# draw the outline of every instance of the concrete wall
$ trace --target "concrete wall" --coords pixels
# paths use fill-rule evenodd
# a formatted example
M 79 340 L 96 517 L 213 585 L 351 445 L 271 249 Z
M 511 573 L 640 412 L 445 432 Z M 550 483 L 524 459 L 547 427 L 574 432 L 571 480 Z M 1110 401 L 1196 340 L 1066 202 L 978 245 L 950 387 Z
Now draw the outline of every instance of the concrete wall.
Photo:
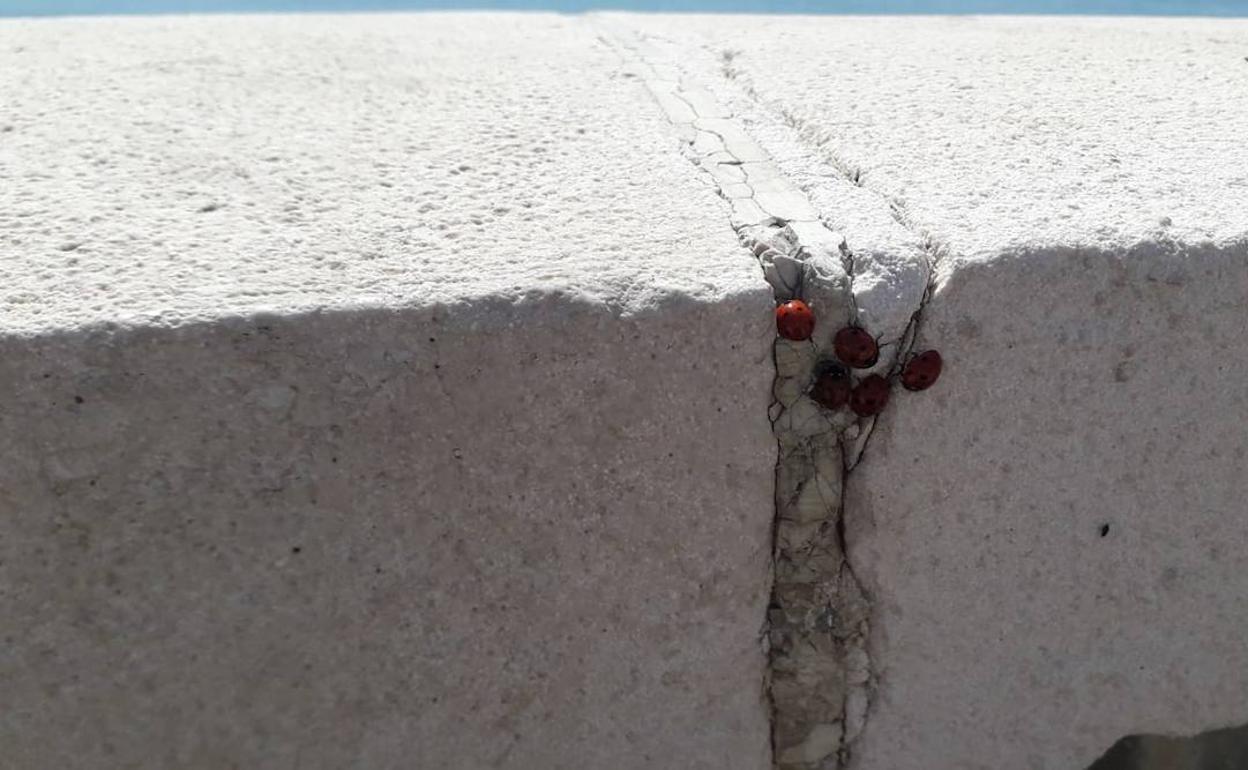
M 157 18 L 0 22 L 0 607 L 0 768 L 652 768 L 762 769 L 769 762 L 763 631 L 768 593 L 775 446 L 765 408 L 770 384 L 771 294 L 754 259 L 735 241 L 727 208 L 679 153 L 679 141 L 642 83 L 618 75 L 619 58 L 581 18 L 461 15 Z
M 690 768 L 764 767 L 766 738 L 759 636 L 766 600 L 773 446 L 761 403 L 770 378 L 751 340 L 768 317 L 755 296 L 717 306 L 683 303 L 644 317 L 622 318 L 595 306 L 551 299 L 520 306 L 462 305 L 454 308 L 246 319 L 165 331 L 88 332 L 0 341 L 0 509 L 4 513 L 0 557 L 4 698 L 0 734 L 5 767 L 654 767 L 657 756 Z
M 1248 697 L 1248 647 L 1241 638 L 1248 610 L 1240 585 L 1245 572 L 1243 509 L 1244 422 L 1248 414 L 1240 302 L 1248 288 L 1245 252 L 1208 250 L 1123 255 L 1085 252 L 1054 253 L 961 268 L 930 303 L 919 345 L 940 341 L 949 368 L 925 401 L 904 400 L 877 426 L 868 455 L 847 486 L 850 554 L 876 602 L 871 656 L 883 665 L 877 696 L 860 748 L 861 767 L 918 768 L 928 746 L 955 767 L 1084 768 L 1120 737 L 1138 732 L 1186 735 L 1242 721 Z
M 1243 454 L 1248 402 L 1242 299 L 1248 292 L 1248 184 L 1242 134 L 1248 24 L 1228 21 L 415 15 L 3 22 L 0 28 L 0 346 L 0 761 L 6 767 L 392 767 L 849 769 L 1197 770 L 1244 762 L 1236 726 L 1248 718 Z M 843 323 L 861 324 L 881 343 L 875 373 L 892 377 L 914 351 L 940 349 L 946 370 L 932 391 L 894 394 L 878 418 L 824 410 L 807 393 Z M 810 341 L 775 340 L 773 299 L 806 298 L 819 319 Z
M 801 484 L 778 488 L 779 528 L 842 527 L 845 539 L 825 538 L 804 559 L 828 564 L 814 581 L 816 602 L 829 611 L 803 615 L 832 651 L 798 671 L 812 698 L 835 689 L 817 683 L 853 681 L 831 731 L 809 721 L 780 767 L 1072 769 L 1088 767 L 1121 738 L 1138 733 L 1186 736 L 1243 723 L 1248 695 L 1243 510 L 1245 393 L 1242 300 L 1248 290 L 1248 212 L 1241 131 L 1248 26 L 1241 21 L 1029 19 L 625 18 L 618 21 L 655 48 L 687 92 L 708 93 L 806 199 L 825 230 L 837 232 L 852 299 L 850 316 L 880 339 L 884 359 L 931 347 L 942 351 L 946 371 L 933 390 L 913 395 L 898 388 L 882 416 L 847 426 L 790 394 L 789 379 L 810 383 L 813 367 L 778 354 L 781 428 L 801 431 L 813 467 L 843 459 L 842 495 L 827 494 L 822 521 L 805 519 Z M 1232 738 L 1216 749 L 1141 740 L 1136 765 L 1187 769 L 1246 761 Z M 822 300 L 813 267 L 822 244 L 798 237 L 789 247 L 808 271 L 796 294 Z M 862 620 L 865 657 L 844 653 L 840 679 L 823 671 Z M 833 328 L 817 328 L 806 356 L 825 359 Z M 846 583 L 860 583 L 868 610 Z

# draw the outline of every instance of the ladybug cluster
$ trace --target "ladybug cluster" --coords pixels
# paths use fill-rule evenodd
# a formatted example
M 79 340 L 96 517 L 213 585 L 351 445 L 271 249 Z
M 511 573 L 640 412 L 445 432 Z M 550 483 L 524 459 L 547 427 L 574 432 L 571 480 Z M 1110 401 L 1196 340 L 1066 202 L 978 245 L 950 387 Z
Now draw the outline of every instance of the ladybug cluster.
M 879 414 L 888 403 L 890 392 L 890 379 L 878 374 L 870 374 L 854 383 L 850 370 L 871 368 L 879 361 L 879 344 L 866 330 L 856 326 L 849 326 L 839 330 L 833 338 L 833 348 L 838 362 L 827 362 L 818 370 L 809 394 L 811 399 L 830 410 L 838 410 L 847 405 L 861 418 Z M 925 390 L 935 383 L 942 371 L 942 360 L 938 351 L 928 350 L 911 357 L 905 362 L 897 376 L 903 387 L 911 391 Z M 799 299 L 782 303 L 776 310 L 777 332 L 786 339 L 798 341 L 809 339 L 814 331 L 816 318 L 808 305 Z

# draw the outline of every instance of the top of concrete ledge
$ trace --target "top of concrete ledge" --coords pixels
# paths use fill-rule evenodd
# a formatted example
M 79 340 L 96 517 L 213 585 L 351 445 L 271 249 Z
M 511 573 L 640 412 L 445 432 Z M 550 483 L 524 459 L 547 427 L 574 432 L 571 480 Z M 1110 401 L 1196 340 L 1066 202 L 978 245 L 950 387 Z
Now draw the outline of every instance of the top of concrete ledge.
M 457 303 L 481 296 L 504 302 L 561 291 L 629 313 L 677 296 L 709 301 L 762 287 L 757 268 L 732 235 L 728 211 L 705 176 L 680 155 L 675 132 L 594 16 L 474 13 L 316 16 L 200 17 L 0 21 L 0 331 L 27 333 L 102 323 L 174 325 L 222 316 Z M 734 112 L 757 132 L 771 125 L 798 136 L 787 165 L 814 180 L 835 170 L 858 184 L 860 195 L 835 195 L 822 212 L 856 249 L 892 249 L 880 228 L 855 233 L 854 223 L 894 220 L 917 242 L 930 240 L 958 262 L 1049 249 L 1244 245 L 1248 240 L 1248 100 L 1248 21 L 1182 19 L 661 16 L 611 14 L 611 22 L 661 39 L 700 85 L 746 94 Z
M 751 17 L 709 16 L 696 18 L 635 17 L 636 25 L 692 51 L 704 49 L 730 65 L 728 77 L 753 91 L 765 114 L 795 126 L 813 156 L 855 174 L 904 224 L 964 261 L 1055 247 L 1123 249 L 1144 244 L 1242 244 L 1248 237 L 1248 99 L 1248 20 L 977 17 L 941 18 Z
M 33 333 L 105 323 L 171 326 L 224 316 L 453 303 L 483 297 L 502 302 L 558 291 L 633 313 L 675 296 L 707 301 L 765 288 L 757 265 L 734 238 L 726 206 L 679 151 L 678 139 L 643 84 L 623 74 L 620 59 L 584 19 L 538 14 L 409 14 L 401 15 L 117 18 L 0 22 L 0 332 Z

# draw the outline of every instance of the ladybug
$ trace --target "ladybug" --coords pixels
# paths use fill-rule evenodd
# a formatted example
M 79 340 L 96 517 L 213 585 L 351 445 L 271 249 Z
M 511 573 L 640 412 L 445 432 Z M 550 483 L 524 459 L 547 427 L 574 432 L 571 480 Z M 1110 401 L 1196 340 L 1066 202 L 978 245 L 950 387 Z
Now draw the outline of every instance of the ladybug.
M 841 361 L 852 368 L 863 369 L 872 367 L 877 363 L 879 355 L 879 348 L 874 338 L 865 330 L 860 327 L 852 326 L 840 329 L 834 337 L 834 349 L 837 356 Z
M 907 362 L 901 372 L 900 379 L 903 385 L 907 390 L 914 391 L 924 390 L 932 386 L 940 376 L 942 369 L 942 358 L 937 350 L 928 350 L 916 355 Z
M 830 410 L 838 410 L 849 402 L 852 390 L 852 384 L 847 371 L 837 365 L 828 368 L 817 377 L 810 391 L 810 398 L 822 406 Z
M 889 385 L 887 380 L 879 375 L 870 375 L 859 382 L 852 392 L 850 399 L 850 407 L 859 417 L 869 417 L 880 413 L 887 404 L 889 397 Z
M 790 340 L 806 340 L 812 335 L 815 325 L 815 316 L 807 304 L 800 300 L 789 300 L 776 308 L 776 322 L 779 335 Z

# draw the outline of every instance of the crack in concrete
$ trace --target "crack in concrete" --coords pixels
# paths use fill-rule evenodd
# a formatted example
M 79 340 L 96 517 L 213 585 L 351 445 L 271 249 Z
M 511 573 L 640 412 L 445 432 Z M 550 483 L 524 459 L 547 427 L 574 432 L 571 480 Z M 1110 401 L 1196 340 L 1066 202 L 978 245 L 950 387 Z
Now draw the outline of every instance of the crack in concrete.
M 891 198 L 868 183 L 863 169 L 847 160 L 832 148 L 833 137 L 818 127 L 811 125 L 781 103 L 765 95 L 738 64 L 739 51 L 724 50 L 719 52 L 722 76 L 740 89 L 757 110 L 771 113 L 771 119 L 788 127 L 802 146 L 812 147 L 829 167 L 846 182 L 873 195 L 885 205 L 892 220 L 916 239 L 923 253 L 925 273 L 922 292 L 898 339 L 888 376 L 896 376 L 913 351 L 919 336 L 925 312 L 936 290 L 937 270 L 949 250 L 923 228 L 919 227 L 901 199 Z M 850 474 L 863 459 L 876 423 L 874 418 L 866 421 L 857 435 L 847 431 L 842 438 L 842 452 L 844 459 L 841 506 L 836 518 L 838 543 L 845 556 L 843 568 L 851 574 L 854 584 L 860 588 L 864 585 L 854 572 L 845 532 L 845 525 L 849 514 L 845 506 L 845 491 L 849 488 Z M 838 767 L 848 767 L 852 758 L 852 742 L 868 717 L 869 700 L 857 703 L 849 696 L 865 690 L 849 688 L 843 711 L 846 727 L 838 754 Z M 850 283 L 849 292 L 853 320 L 857 323 L 861 317 L 855 280 L 858 275 L 854 251 L 843 241 L 842 256 Z M 852 674 L 869 682 L 874 678 L 868 659 L 854 664 L 865 668 Z M 824 224 L 831 228 L 833 224 L 824 219 Z M 851 732 L 850 726 L 855 724 L 859 727 Z
M 859 420 L 845 411 L 827 412 L 806 395 L 819 367 L 832 358 L 829 342 L 776 340 L 771 353 L 776 372 L 768 414 L 777 441 L 776 508 L 772 530 L 773 581 L 763 640 L 770 667 L 763 695 L 771 714 L 772 761 L 778 770 L 842 770 L 851 764 L 853 744 L 866 722 L 877 677 L 867 650 L 872 603 L 847 554 L 845 493 L 850 475 L 862 458 L 875 425 L 875 418 Z M 730 225 L 757 260 L 778 301 L 801 297 L 816 310 L 820 330 L 860 322 L 857 255 L 808 197 L 811 191 L 786 175 L 728 107 L 685 74 L 678 48 L 666 53 L 656 38 L 599 17 L 603 40 L 619 54 L 624 66 L 643 81 L 680 135 L 683 154 L 712 179 L 721 198 L 730 206 Z M 916 342 L 923 313 L 934 286 L 936 255 L 930 238 L 923 237 L 927 259 L 923 294 L 897 339 L 883 341 L 879 373 L 895 374 Z M 723 52 L 721 73 L 739 84 L 753 103 L 777 111 L 734 66 L 732 52 Z M 851 185 L 865 189 L 863 173 L 817 145 L 826 162 Z M 890 217 L 917 237 L 903 210 L 889 205 Z M 799 135 L 809 133 L 780 110 L 781 121 Z
M 723 77 L 734 84 L 757 108 L 771 114 L 774 119 L 791 129 L 803 145 L 812 147 L 843 180 L 872 194 L 884 205 L 893 221 L 915 238 L 925 257 L 926 276 L 922 293 L 896 345 L 896 354 L 888 372 L 889 376 L 897 374 L 916 344 L 924 313 L 936 289 L 937 270 L 949 253 L 948 247 L 933 236 L 931 232 L 917 224 L 903 201 L 869 185 L 864 170 L 835 150 L 832 145 L 835 139 L 826 129 L 812 123 L 759 89 L 737 60 L 742 52 L 728 49 L 717 51 Z M 847 456 L 847 467 L 851 470 L 860 462 L 874 428 L 873 419 Z M 850 295 L 854 305 L 854 321 L 858 321 L 857 293 L 852 283 L 856 274 L 853 251 L 846 242 L 844 246 L 845 269 L 851 280 Z M 714 57 L 717 52 L 707 46 L 706 52 Z
M 806 144 L 814 148 L 830 167 L 836 170 L 844 180 L 875 195 L 885 204 L 890 215 L 897 224 L 915 236 L 927 258 L 928 277 L 923 294 L 902 339 L 901 349 L 908 353 L 913 344 L 920 318 L 933 294 L 938 267 L 950 253 L 948 245 L 939 240 L 931 231 L 917 223 L 904 201 L 868 184 L 863 169 L 845 158 L 831 146 L 836 139 L 825 129 L 812 123 L 781 103 L 766 96 L 755 84 L 747 72 L 735 63 L 740 51 L 722 50 L 718 54 L 723 63 L 721 70 L 726 79 L 734 82 L 748 98 L 761 108 L 770 112 L 791 129 Z M 847 250 L 848 272 L 853 276 L 852 251 Z

